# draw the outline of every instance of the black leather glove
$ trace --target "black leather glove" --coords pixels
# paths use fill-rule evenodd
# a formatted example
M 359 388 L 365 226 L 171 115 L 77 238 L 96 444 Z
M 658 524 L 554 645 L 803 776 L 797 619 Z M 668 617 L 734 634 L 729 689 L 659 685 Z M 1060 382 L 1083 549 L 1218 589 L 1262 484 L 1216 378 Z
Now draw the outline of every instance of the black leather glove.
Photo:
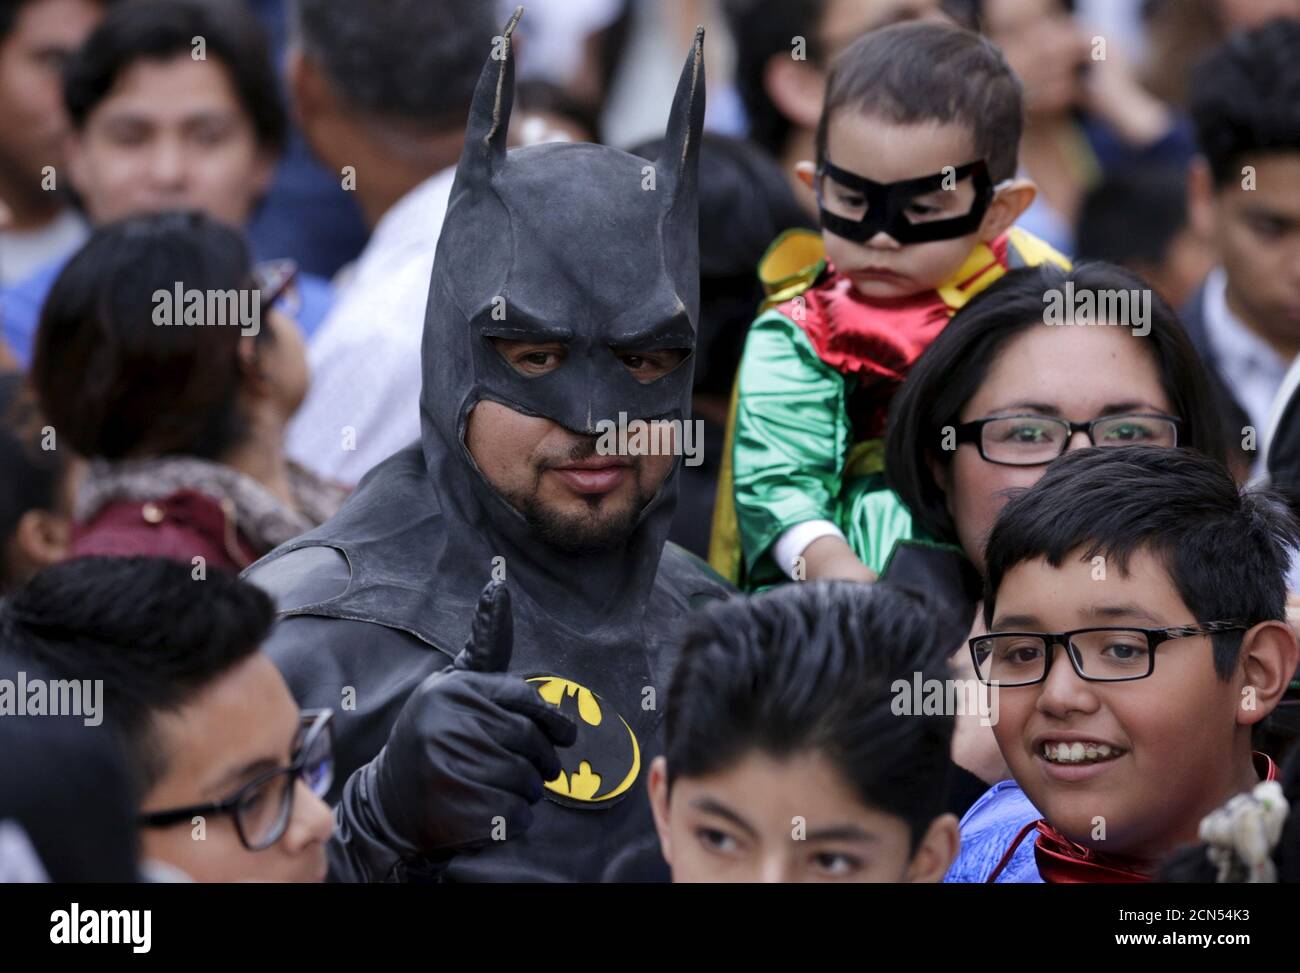
M 458 852 L 480 847 L 504 833 L 507 839 L 525 830 L 532 821 L 531 805 L 543 796 L 543 782 L 555 778 L 562 768 L 554 747 L 573 745 L 577 731 L 571 720 L 541 699 L 534 687 L 507 671 L 512 651 L 513 630 L 508 589 L 494 580 L 484 589 L 477 606 L 469 639 L 450 667 L 428 677 L 405 702 L 383 751 L 349 778 L 336 811 L 336 831 L 330 847 L 331 878 L 346 881 L 378 881 L 402 879 L 406 863 L 445 864 Z

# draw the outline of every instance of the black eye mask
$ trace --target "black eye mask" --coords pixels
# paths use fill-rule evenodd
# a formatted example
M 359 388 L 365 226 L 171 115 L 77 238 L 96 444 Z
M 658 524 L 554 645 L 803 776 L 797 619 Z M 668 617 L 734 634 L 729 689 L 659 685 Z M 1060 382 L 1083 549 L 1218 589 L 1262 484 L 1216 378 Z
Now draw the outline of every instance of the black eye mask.
M 860 244 L 882 231 L 902 245 L 957 238 L 977 231 L 995 192 L 985 162 L 980 160 L 956 168 L 952 171 L 890 183 L 880 183 L 839 168 L 826 161 L 819 166 L 816 185 L 822 227 L 836 235 Z M 922 222 L 911 222 L 905 212 L 916 198 L 954 185 L 969 177 L 974 182 L 975 198 L 970 210 L 965 215 Z M 855 220 L 828 211 L 823 198 L 823 183 L 828 177 L 843 188 L 862 194 L 867 202 L 863 219 Z

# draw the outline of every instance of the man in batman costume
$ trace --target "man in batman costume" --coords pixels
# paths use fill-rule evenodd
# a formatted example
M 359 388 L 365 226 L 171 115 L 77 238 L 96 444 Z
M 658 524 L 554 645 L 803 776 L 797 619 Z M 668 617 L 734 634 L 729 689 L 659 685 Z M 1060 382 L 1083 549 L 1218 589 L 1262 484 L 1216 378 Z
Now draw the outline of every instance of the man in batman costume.
M 246 573 L 276 599 L 282 619 L 267 647 L 302 706 L 335 708 L 336 830 L 330 873 L 341 880 L 545 881 L 666 879 L 644 790 L 643 770 L 660 751 L 662 707 L 676 655 L 676 626 L 693 606 L 730 590 L 706 565 L 667 542 L 681 458 L 620 457 L 621 469 L 598 469 L 601 421 L 688 419 L 698 306 L 697 163 L 705 103 L 701 28 L 678 85 L 661 157 L 654 163 L 596 144 L 550 144 L 505 150 L 514 83 L 510 36 L 521 10 L 516 11 L 480 76 L 432 274 L 423 342 L 422 439 L 372 469 L 333 520 L 274 551 Z M 647 379 L 645 362 L 681 363 Z M 537 450 L 514 434 L 545 431 Z

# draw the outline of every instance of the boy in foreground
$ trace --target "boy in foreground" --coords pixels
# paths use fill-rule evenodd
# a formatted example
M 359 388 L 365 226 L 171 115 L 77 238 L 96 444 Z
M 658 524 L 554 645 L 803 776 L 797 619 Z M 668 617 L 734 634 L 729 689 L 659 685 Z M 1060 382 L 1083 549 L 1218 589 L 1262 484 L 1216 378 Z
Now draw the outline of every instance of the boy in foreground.
M 884 585 L 870 587 L 848 582 L 811 582 L 709 606 L 695 617 L 673 680 L 666 720 L 666 751 L 650 766 L 649 791 L 662 850 L 677 882 L 800 882 L 807 881 L 936 882 L 942 877 L 958 849 L 956 818 L 944 812 L 953 721 L 952 715 L 895 715 L 893 703 L 895 679 L 944 678 L 944 660 L 934 615 L 914 593 Z

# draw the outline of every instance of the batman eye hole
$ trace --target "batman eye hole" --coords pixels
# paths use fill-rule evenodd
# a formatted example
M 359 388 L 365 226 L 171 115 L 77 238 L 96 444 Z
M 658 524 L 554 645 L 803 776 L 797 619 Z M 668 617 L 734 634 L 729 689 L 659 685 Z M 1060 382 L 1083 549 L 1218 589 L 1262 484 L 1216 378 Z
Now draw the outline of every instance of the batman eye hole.
M 614 350 L 621 361 L 639 382 L 647 384 L 663 377 L 677 368 L 686 359 L 688 352 L 684 349 L 624 350 Z
M 533 377 L 546 374 L 558 368 L 567 355 L 567 347 L 561 342 L 538 343 L 518 341 L 494 337 L 492 341 L 493 345 L 511 367 L 520 374 L 526 377 Z

